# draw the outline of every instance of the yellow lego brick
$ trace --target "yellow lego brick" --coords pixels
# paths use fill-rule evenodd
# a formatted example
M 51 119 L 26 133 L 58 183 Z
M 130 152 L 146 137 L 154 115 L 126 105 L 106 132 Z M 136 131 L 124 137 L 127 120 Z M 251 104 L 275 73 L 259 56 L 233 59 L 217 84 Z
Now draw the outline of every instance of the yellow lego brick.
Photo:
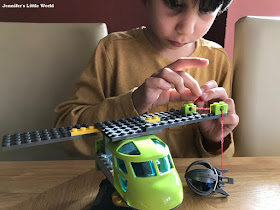
M 162 120 L 157 116 L 153 116 L 153 117 L 142 118 L 142 120 L 144 120 L 150 123 L 159 122 Z
M 75 136 L 89 134 L 96 133 L 100 131 L 93 126 L 89 126 L 88 128 L 84 127 L 79 128 L 81 129 L 74 128 L 70 131 L 71 135 L 71 136 Z

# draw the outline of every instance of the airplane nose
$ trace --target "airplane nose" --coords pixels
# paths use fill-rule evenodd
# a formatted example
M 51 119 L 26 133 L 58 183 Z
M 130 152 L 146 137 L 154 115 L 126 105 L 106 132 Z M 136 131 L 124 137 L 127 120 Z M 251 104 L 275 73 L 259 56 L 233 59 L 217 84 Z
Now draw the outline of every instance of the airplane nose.
M 172 176 L 167 176 L 165 177 L 163 176 L 159 179 L 154 182 L 150 183 L 147 188 L 146 186 L 146 191 L 138 192 L 142 189 L 138 189 L 136 195 L 140 195 L 135 198 L 134 197 L 133 202 L 127 204 L 134 208 L 144 210 L 162 210 L 173 209 L 179 205 L 180 205 L 183 199 L 183 189 L 182 184 L 177 172 Z M 130 200 L 132 199 L 127 199 Z

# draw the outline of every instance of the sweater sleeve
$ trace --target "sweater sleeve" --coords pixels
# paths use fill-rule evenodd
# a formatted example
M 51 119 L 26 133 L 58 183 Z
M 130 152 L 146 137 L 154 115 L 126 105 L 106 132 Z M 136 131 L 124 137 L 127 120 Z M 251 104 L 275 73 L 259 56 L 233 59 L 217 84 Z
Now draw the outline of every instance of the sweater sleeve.
M 232 68 L 230 60 L 227 55 L 225 51 L 222 49 L 219 50 L 223 51 L 219 54 L 221 55 L 217 61 L 216 59 L 216 64 L 217 62 L 216 68 L 220 68 L 220 74 L 216 74 L 219 76 L 216 80 L 216 83 L 217 81 L 219 87 L 224 87 L 228 95 L 228 97 L 231 97 L 232 81 Z M 204 148 L 203 143 L 203 137 L 200 132 L 198 127 L 197 124 L 194 128 L 194 133 L 196 140 L 196 146 L 199 153 L 201 157 L 210 157 L 219 156 L 221 153 L 221 149 L 208 151 Z M 235 150 L 234 143 L 233 134 L 234 133 L 230 132 L 231 133 L 224 138 L 224 143 L 223 147 L 224 149 L 224 153 L 223 153 L 225 157 L 232 157 L 234 154 Z
M 114 91 L 112 86 L 111 86 L 113 78 L 113 70 L 102 40 L 97 47 L 90 61 L 88 66 L 75 85 L 69 100 L 58 105 L 55 110 L 55 125 L 56 127 L 87 123 L 87 124 L 92 125 L 97 122 L 101 121 L 125 118 L 138 115 L 138 114 L 133 104 L 131 94 L 132 96 L 133 89 L 114 97 Z M 76 140 L 64 142 L 62 144 L 66 152 L 71 155 L 85 155 L 89 156 L 94 155 L 94 142 L 92 138 L 85 138 Z

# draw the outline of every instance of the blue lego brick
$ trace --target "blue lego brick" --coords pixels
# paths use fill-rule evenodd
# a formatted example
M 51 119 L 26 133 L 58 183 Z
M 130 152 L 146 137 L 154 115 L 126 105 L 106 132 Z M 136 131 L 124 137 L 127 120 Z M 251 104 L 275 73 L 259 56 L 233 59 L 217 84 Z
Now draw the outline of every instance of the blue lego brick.
M 45 129 L 38 131 L 38 130 L 30 132 L 18 133 L 11 135 L 6 135 L 3 137 L 2 144 L 2 150 L 10 150 L 28 147 L 47 144 L 77 139 L 77 138 L 81 138 L 81 136 L 71 136 L 70 131 L 74 128 L 81 128 L 80 124 L 75 126 L 61 127 L 59 128 Z M 88 125 L 84 123 L 83 127 L 88 127 Z
M 155 134 L 161 132 L 162 129 L 177 126 L 189 124 L 196 123 L 203 121 L 216 119 L 221 117 L 221 115 L 215 115 L 210 113 L 208 114 L 200 114 L 196 112 L 188 114 L 184 114 L 179 110 L 171 109 L 170 111 L 151 114 L 146 114 L 136 117 L 118 120 L 99 122 L 95 124 L 95 127 L 101 131 L 105 136 L 113 142 L 116 141 L 143 136 L 146 135 Z M 154 116 L 160 117 L 161 121 L 157 122 L 150 123 L 141 119 Z M 227 114 L 222 115 L 226 116 Z

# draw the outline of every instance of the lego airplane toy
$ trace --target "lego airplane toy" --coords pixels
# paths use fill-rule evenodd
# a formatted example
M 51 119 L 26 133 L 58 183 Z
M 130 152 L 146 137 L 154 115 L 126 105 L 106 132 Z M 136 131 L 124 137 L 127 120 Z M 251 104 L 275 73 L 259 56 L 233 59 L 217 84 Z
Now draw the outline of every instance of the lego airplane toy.
M 196 105 L 192 104 L 186 104 L 179 110 L 171 109 L 170 111 L 151 114 L 146 114 L 130 118 L 96 123 L 94 126 L 83 125 L 46 129 L 39 131 L 28 132 L 11 135 L 4 135 L 2 143 L 2 150 L 9 150 L 46 144 L 71 140 L 91 135 L 95 135 L 99 132 L 103 133 L 103 138 L 95 141 L 96 163 L 111 183 L 128 206 L 137 209 L 173 209 L 179 206 L 183 200 L 183 187 L 169 150 L 168 146 L 154 134 L 161 132 L 162 129 L 166 128 L 216 119 L 227 115 L 227 104 L 221 102 L 210 104 L 210 114 L 200 114 L 196 112 Z M 226 177 L 222 177 L 220 171 L 208 165 L 203 162 L 204 167 L 208 167 L 208 171 L 189 171 L 190 165 L 186 172 L 186 180 L 191 189 L 198 194 L 202 195 L 206 195 L 212 192 L 218 192 L 228 196 L 228 194 L 220 188 L 226 183 L 233 183 L 233 179 Z M 207 190 L 195 190 L 194 182 L 199 183 L 203 186 L 207 186 Z M 229 182 L 224 182 L 222 178 L 227 178 Z

